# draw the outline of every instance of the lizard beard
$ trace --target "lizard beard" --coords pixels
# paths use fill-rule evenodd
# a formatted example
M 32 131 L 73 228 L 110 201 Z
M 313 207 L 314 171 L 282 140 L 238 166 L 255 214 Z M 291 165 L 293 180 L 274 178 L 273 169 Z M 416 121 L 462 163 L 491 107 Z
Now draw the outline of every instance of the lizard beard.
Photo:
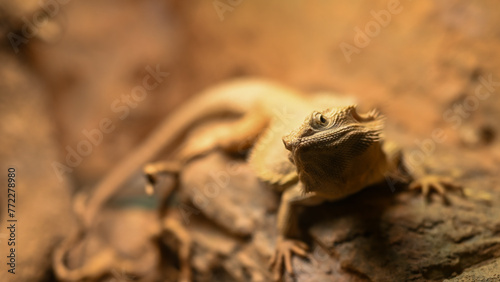
M 384 171 L 386 164 L 385 156 L 381 148 L 381 142 L 377 132 L 362 132 L 354 130 L 335 140 L 327 144 L 314 144 L 310 142 L 304 145 L 299 142 L 296 147 L 291 150 L 291 158 L 296 166 L 299 179 L 303 184 L 304 192 L 315 192 L 329 198 L 340 198 L 356 192 L 371 183 L 380 178 L 380 172 Z

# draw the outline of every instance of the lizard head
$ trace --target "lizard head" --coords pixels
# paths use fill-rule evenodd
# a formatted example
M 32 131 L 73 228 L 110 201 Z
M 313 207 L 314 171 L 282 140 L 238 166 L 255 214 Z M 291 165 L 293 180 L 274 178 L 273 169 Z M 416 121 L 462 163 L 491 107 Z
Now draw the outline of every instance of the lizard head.
M 330 189 L 343 189 L 357 178 L 365 177 L 366 170 L 365 165 L 374 161 L 374 155 L 378 155 L 372 148 L 379 144 L 382 138 L 382 131 L 384 126 L 383 117 L 373 110 L 365 114 L 358 114 L 354 105 L 344 107 L 327 109 L 321 112 L 315 111 L 308 116 L 300 127 L 283 137 L 283 142 L 289 153 L 289 158 L 296 166 L 300 181 L 304 184 L 305 192 L 338 193 Z

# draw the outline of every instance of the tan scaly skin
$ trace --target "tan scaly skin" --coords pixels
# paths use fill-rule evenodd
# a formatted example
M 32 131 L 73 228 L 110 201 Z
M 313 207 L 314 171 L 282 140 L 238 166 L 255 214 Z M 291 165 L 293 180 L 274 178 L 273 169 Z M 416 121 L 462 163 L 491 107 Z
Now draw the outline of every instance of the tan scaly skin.
M 383 140 L 383 118 L 374 111 L 364 115 L 358 114 L 352 100 L 333 95 L 315 95 L 305 96 L 285 87 L 261 80 L 243 79 L 223 84 L 203 92 L 170 115 L 148 139 L 129 157 L 109 173 L 107 177 L 99 183 L 89 198 L 83 221 L 85 228 L 90 228 L 101 208 L 114 193 L 125 183 L 129 176 L 155 157 L 163 149 L 172 150 L 190 130 L 212 118 L 228 115 L 237 120 L 228 130 L 200 138 L 189 139 L 173 160 L 151 164 L 144 168 L 149 180 L 153 183 L 159 173 L 179 171 L 184 163 L 197 156 L 218 148 L 230 151 L 237 151 L 252 146 L 249 161 L 260 179 L 283 191 L 277 218 L 278 237 L 276 243 L 276 251 L 271 260 L 274 280 L 280 279 L 284 265 L 289 274 L 293 272 L 291 258 L 294 253 L 303 256 L 307 255 L 307 245 L 301 241 L 289 239 L 293 234 L 296 221 L 295 205 L 316 205 L 326 200 L 331 201 L 340 199 L 357 192 L 370 184 L 382 181 L 385 175 L 395 170 L 401 157 L 400 150 Z M 442 187 L 438 182 L 426 183 L 413 182 L 412 188 Z M 184 263 L 189 263 L 184 255 Z

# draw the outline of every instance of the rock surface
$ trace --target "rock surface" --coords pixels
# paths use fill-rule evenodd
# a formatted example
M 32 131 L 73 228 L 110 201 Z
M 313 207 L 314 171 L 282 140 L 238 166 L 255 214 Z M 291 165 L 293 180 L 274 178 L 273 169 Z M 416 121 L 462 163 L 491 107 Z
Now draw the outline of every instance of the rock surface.
M 405 184 L 397 185 L 394 193 L 388 183 L 381 183 L 344 200 L 324 204 L 306 209 L 301 217 L 302 228 L 308 236 L 311 249 L 308 259 L 294 258 L 295 278 L 285 275 L 286 281 L 314 281 L 325 279 L 339 281 L 440 281 L 444 279 L 462 279 L 481 271 L 473 268 L 490 259 L 500 257 L 500 207 L 492 203 L 500 201 L 500 192 L 481 186 L 481 179 L 493 177 L 483 170 L 486 175 L 480 178 L 476 176 L 464 176 L 456 180 L 465 185 L 465 191 L 473 190 L 475 196 L 465 197 L 458 191 L 450 191 L 444 199 L 434 193 L 427 199 L 418 193 L 406 190 Z M 224 269 L 219 278 L 259 281 L 269 276 L 266 262 L 273 250 L 275 217 L 273 211 L 264 209 L 268 201 L 264 185 L 259 183 L 242 160 L 232 159 L 219 153 L 213 153 L 187 166 L 182 178 L 182 186 L 195 204 L 204 190 L 193 187 L 206 187 L 215 181 L 213 175 L 228 176 L 223 178 L 225 186 L 204 205 L 194 204 L 201 210 L 197 217 L 203 216 L 216 224 L 210 227 L 226 234 L 220 244 L 234 244 L 230 252 L 215 251 L 219 258 L 213 269 Z M 450 156 L 450 152 L 438 152 L 427 161 L 443 169 L 438 172 L 445 173 L 450 166 L 445 161 L 459 161 Z M 228 163 L 239 166 L 239 173 L 227 174 Z M 196 240 L 198 248 L 211 249 L 206 240 Z M 482 276 L 493 279 L 499 272 L 492 267 L 490 271 Z M 473 167 L 474 163 L 469 162 L 455 169 Z M 202 228 L 190 223 L 190 230 Z

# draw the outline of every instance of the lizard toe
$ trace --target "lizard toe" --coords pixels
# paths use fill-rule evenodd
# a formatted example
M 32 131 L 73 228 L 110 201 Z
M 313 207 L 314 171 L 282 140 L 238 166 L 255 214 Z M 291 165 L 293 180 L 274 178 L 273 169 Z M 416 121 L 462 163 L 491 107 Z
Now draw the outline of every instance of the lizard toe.
M 413 190 L 417 189 L 421 190 L 424 197 L 427 197 L 433 190 L 437 192 L 440 196 L 444 198 L 447 193 L 447 188 L 457 189 L 462 190 L 462 186 L 455 184 L 453 180 L 447 177 L 442 177 L 435 175 L 428 175 L 421 178 L 415 180 L 410 184 L 409 189 Z
M 303 257 L 307 257 L 308 246 L 304 242 L 296 240 L 286 239 L 281 239 L 283 240 L 278 240 L 275 253 L 272 256 L 270 260 L 270 266 L 272 269 L 274 281 L 281 279 L 282 275 L 283 265 L 288 273 L 293 274 L 292 255 L 296 254 Z

